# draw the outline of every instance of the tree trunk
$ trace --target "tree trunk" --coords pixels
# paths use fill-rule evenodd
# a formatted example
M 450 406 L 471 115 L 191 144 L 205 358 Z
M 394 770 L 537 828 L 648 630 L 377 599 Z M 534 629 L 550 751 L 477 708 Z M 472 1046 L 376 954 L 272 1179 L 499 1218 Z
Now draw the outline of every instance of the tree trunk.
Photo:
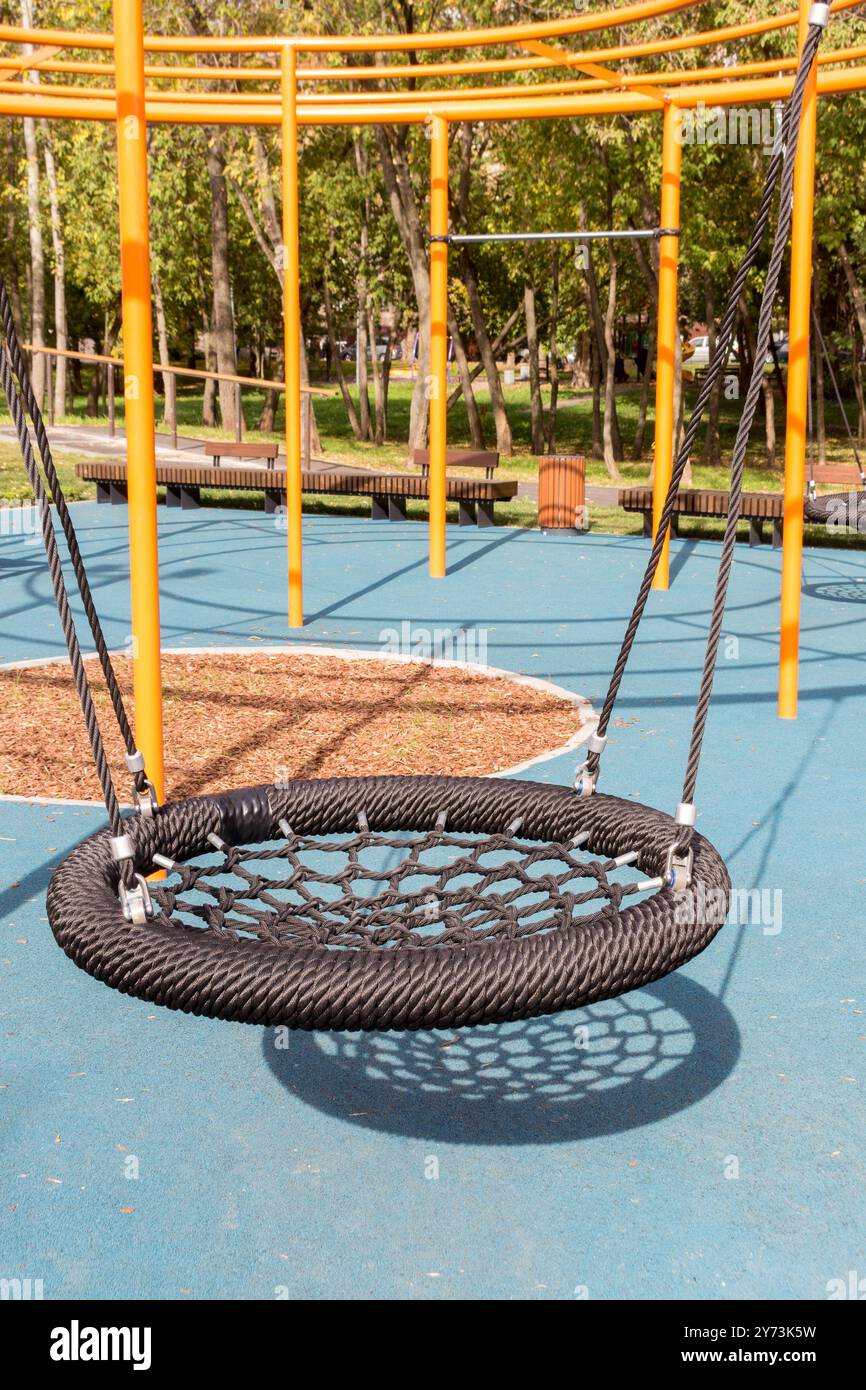
M 363 440 L 368 441 L 372 439 L 372 428 L 369 396 L 368 339 L 366 305 L 366 282 L 360 277 L 357 284 L 356 327 L 356 379 L 359 401 L 359 415 Z
M 212 337 L 218 373 L 237 375 L 236 344 L 229 269 L 228 197 L 222 137 L 218 126 L 205 129 L 206 161 L 211 197 L 211 240 L 213 292 L 213 328 Z M 219 381 L 220 414 L 223 428 L 234 431 L 237 427 L 236 392 L 233 382 Z
M 122 323 L 122 311 L 119 301 L 112 311 L 106 311 L 104 333 L 101 354 L 105 356 L 112 355 Z M 107 370 L 104 364 L 95 364 L 87 397 L 86 412 L 89 417 L 95 417 L 99 411 L 100 398 L 103 392 L 103 385 L 107 378 Z
M 488 332 L 475 269 L 464 247 L 461 268 L 461 278 L 467 293 L 467 298 L 475 336 L 487 381 L 496 434 L 497 449 L 500 454 L 509 458 L 513 452 L 513 442 L 511 426 L 508 419 L 503 388 L 496 363 L 496 358 Z
M 538 335 L 536 318 L 535 291 L 533 285 L 527 284 L 524 287 L 524 305 L 529 361 L 531 447 L 534 454 L 539 457 L 544 451 L 544 422 L 540 380 Z
M 605 370 L 604 423 L 603 439 L 605 464 L 613 481 L 621 482 L 621 475 L 617 465 L 622 456 L 617 419 L 615 389 L 615 363 L 616 359 L 614 331 L 615 323 L 618 265 L 611 245 L 609 249 L 609 273 L 608 300 L 604 323 Z
M 641 460 L 644 452 L 649 400 L 653 371 L 655 363 L 657 331 L 656 320 L 653 315 L 648 331 L 647 355 L 643 374 L 637 422 L 632 453 L 633 460 Z
M 373 314 L 368 302 L 366 322 L 368 336 L 371 344 L 371 369 L 373 378 L 375 423 L 373 435 L 375 444 L 380 447 L 385 441 L 386 434 L 384 384 L 384 364 L 379 360 L 377 338 Z M 390 351 L 390 342 L 387 350 Z
M 45 276 L 44 249 L 41 224 L 39 163 L 36 124 L 33 118 L 25 117 L 22 122 L 26 157 L 28 222 L 30 258 L 30 322 L 29 337 L 34 347 L 45 346 Z M 43 403 L 46 374 L 45 356 L 35 351 L 32 358 L 31 378 L 34 395 L 41 409 Z M 22 0 L 22 23 L 29 28 L 32 23 L 32 6 L 29 0 Z
M 598 283 L 591 254 L 587 251 L 584 263 L 584 294 L 593 331 L 599 368 L 599 379 L 606 383 L 608 372 L 608 328 L 605 315 L 601 311 Z M 610 441 L 610 460 L 608 468 L 617 461 L 622 459 L 622 448 L 614 395 L 611 390 L 612 409 L 605 414 L 604 434 Z M 610 251 L 613 298 L 611 304 L 611 285 L 609 281 L 608 311 L 615 314 L 616 300 L 616 261 Z M 610 332 L 612 348 L 610 366 L 611 386 L 615 375 L 615 353 L 612 342 L 613 320 L 610 325 Z
M 472 447 L 481 450 L 485 448 L 483 428 L 479 410 L 472 384 L 471 374 L 461 333 L 452 307 L 449 302 L 448 317 L 448 329 L 453 345 L 454 354 L 461 385 L 461 391 L 466 407 Z
M 713 388 L 708 404 L 708 408 L 704 450 L 704 464 L 709 467 L 719 467 L 721 459 L 719 421 L 721 393 L 724 374 Z M 717 341 L 717 327 L 715 317 L 713 283 L 709 272 L 704 273 L 705 300 L 710 362 L 714 357 Z
M 556 445 L 557 409 L 558 403 L 559 373 L 557 331 L 558 331 L 560 254 L 558 244 L 554 250 L 551 279 L 550 324 L 548 339 L 548 373 L 550 384 L 550 392 L 545 439 L 547 454 L 554 454 Z
M 4 126 L 4 135 L 6 147 L 6 169 L 5 218 L 7 242 L 10 249 L 18 246 L 18 229 L 17 206 L 14 191 L 17 185 L 17 164 L 15 144 L 15 127 L 12 121 L 5 121 Z M 7 276 L 7 283 L 14 321 L 19 340 L 24 339 L 24 316 L 17 270 L 17 265 L 14 261 Z
M 460 276 L 466 290 L 473 331 L 479 352 L 480 364 L 471 374 L 471 381 L 483 370 L 487 380 L 498 450 L 501 455 L 510 456 L 513 448 L 512 432 L 506 409 L 503 389 L 496 363 L 498 347 L 490 341 L 475 266 L 465 246 L 461 254 Z M 456 165 L 456 191 L 452 207 L 452 227 L 459 228 L 465 225 L 470 195 L 475 129 L 473 122 L 463 121 L 459 128 L 457 144 L 458 158 Z M 511 325 L 519 315 L 519 308 L 497 340 L 499 345 L 504 342 Z M 450 400 L 457 400 L 456 391 Z
M 326 329 L 331 349 L 332 359 L 335 365 L 337 380 L 351 430 L 355 439 L 359 440 L 363 437 L 360 420 L 345 379 L 343 364 L 339 351 L 331 294 L 326 272 L 323 282 L 323 302 L 326 320 Z
M 815 396 L 815 427 L 818 461 L 821 466 L 827 463 L 824 360 L 816 332 L 810 335 L 813 344 Z M 812 280 L 812 305 L 815 318 L 820 327 L 820 313 L 821 309 L 819 277 L 817 269 L 817 258 L 814 257 L 815 268 Z
M 267 389 L 260 415 L 255 427 L 258 432 L 275 433 L 276 416 L 281 392 L 276 389 Z M 278 348 L 275 363 L 275 376 L 278 380 L 283 378 L 285 364 L 283 348 Z M 263 353 L 263 364 L 261 370 L 261 376 L 266 377 L 265 357 Z
M 775 465 L 776 442 L 775 419 L 775 399 L 772 381 L 764 370 L 762 377 L 762 392 L 764 401 L 765 419 L 766 454 L 768 466 L 772 469 Z M 751 314 L 745 296 L 741 295 L 739 308 L 741 321 L 748 346 L 749 361 L 754 364 L 757 352 L 757 341 Z
M 212 378 L 207 378 L 204 384 L 202 414 L 202 424 L 207 427 L 216 427 L 216 414 L 217 382 Z M 205 328 L 203 333 L 205 368 L 208 372 L 218 370 L 216 356 L 213 344 L 213 337 L 209 315 L 205 320 Z
M 428 420 L 427 412 L 430 365 L 430 280 L 426 239 L 412 182 L 408 156 L 408 131 L 402 127 L 392 131 L 383 126 L 375 126 L 375 136 L 386 194 L 402 242 L 408 258 L 417 307 L 419 332 L 418 369 L 411 403 L 408 448 L 409 453 L 426 444 Z
M 321 455 L 321 443 L 314 408 L 314 398 L 311 398 L 309 410 L 302 404 L 301 424 L 302 442 L 302 450 L 305 456 L 315 457 Z M 303 304 L 300 317 L 299 332 L 300 369 L 301 385 L 306 388 L 310 385 L 309 368 L 303 324 L 304 316 L 309 306 Z
M 592 341 L 591 334 L 583 329 L 578 335 L 575 351 L 575 357 L 572 372 L 572 386 L 577 389 L 585 389 L 591 387 L 592 375 L 591 369 Z
M 850 328 L 850 336 L 852 355 L 854 389 L 858 407 L 858 422 L 856 432 L 856 436 L 858 443 L 866 444 L 866 393 L 864 393 L 863 370 L 861 358 L 861 345 L 858 341 L 855 325 L 851 321 Z
M 592 456 L 600 460 L 604 454 L 602 439 L 601 408 L 601 365 L 598 344 L 596 339 L 592 336 L 590 344 L 590 367 L 592 390 Z
M 155 313 L 156 317 L 159 357 L 161 365 L 165 367 L 170 364 L 169 342 L 167 324 L 159 276 L 155 271 L 152 278 Z M 173 373 L 165 371 L 163 375 L 164 392 L 163 421 L 169 430 L 175 430 L 177 425 L 176 404 L 176 377 Z
M 866 301 L 856 276 L 846 244 L 842 242 L 838 249 L 838 256 L 847 281 L 864 346 L 866 344 Z
M 68 350 L 68 336 L 65 282 L 65 248 L 63 238 L 56 170 L 50 125 L 43 120 L 40 124 L 40 131 L 49 197 L 53 259 L 55 337 L 58 353 Z M 66 409 L 67 383 L 67 359 L 59 354 L 55 360 L 56 371 L 54 382 L 54 408 L 56 417 L 62 416 Z

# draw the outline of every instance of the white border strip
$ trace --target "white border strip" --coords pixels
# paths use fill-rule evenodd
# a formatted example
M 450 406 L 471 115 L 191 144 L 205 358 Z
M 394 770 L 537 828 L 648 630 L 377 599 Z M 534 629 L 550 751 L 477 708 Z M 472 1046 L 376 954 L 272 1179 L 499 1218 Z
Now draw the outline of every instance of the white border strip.
M 381 661 L 407 665 L 416 664 L 457 670 L 510 681 L 514 684 L 552 695 L 571 705 L 579 715 L 581 724 L 565 743 L 505 769 L 485 775 L 496 778 L 513 776 L 576 749 L 586 742 L 597 726 L 598 715 L 589 699 L 546 679 L 512 672 L 504 668 L 447 658 L 429 658 L 406 654 L 313 644 L 297 644 L 288 645 L 175 647 L 161 648 L 164 656 L 211 656 L 228 655 L 305 656 L 309 655 L 335 658 L 348 661 L 359 660 Z M 103 805 L 100 801 L 72 800 L 34 796 L 0 794 L 0 802 L 91 807 Z M 0 664 L 0 671 L 21 670 L 66 664 L 67 657 L 53 656 Z M 97 660 L 97 652 L 83 653 L 85 660 Z M 128 651 L 122 649 L 111 652 L 111 656 L 128 656 Z

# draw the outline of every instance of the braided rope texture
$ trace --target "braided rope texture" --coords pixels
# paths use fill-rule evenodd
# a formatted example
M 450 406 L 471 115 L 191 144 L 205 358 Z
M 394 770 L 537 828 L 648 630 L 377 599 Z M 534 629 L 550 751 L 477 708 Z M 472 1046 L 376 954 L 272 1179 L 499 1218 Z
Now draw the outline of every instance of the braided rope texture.
M 693 884 L 685 895 L 663 889 L 624 908 L 611 900 L 589 918 L 566 917 L 553 930 L 515 937 L 497 935 L 458 944 L 348 949 L 259 938 L 177 924 L 163 912 L 142 928 L 125 922 L 117 899 L 117 868 L 111 859 L 107 829 L 81 843 L 54 873 L 48 891 L 48 918 L 59 945 L 84 971 L 124 993 L 193 1014 L 271 1026 L 336 1030 L 450 1028 L 528 1018 L 584 1005 L 643 986 L 675 970 L 706 947 L 725 922 L 731 883 L 720 855 L 702 836 L 695 834 Z M 606 860 L 636 850 L 638 869 L 649 876 L 660 876 L 676 828 L 670 816 L 609 795 L 580 800 L 570 788 L 503 779 L 423 777 L 374 777 L 307 780 L 192 799 L 162 808 L 153 819 L 137 818 L 124 823 L 135 842 L 135 868 L 148 873 L 155 852 L 179 861 L 214 852 L 207 838 L 212 832 L 233 846 L 280 839 L 279 820 L 286 819 L 297 836 L 353 835 L 362 818 L 373 832 L 428 832 L 434 838 L 444 811 L 451 833 L 508 836 L 519 819 L 521 838 L 562 846 L 588 830 L 587 852 Z
M 803 508 L 806 522 L 831 526 L 838 531 L 848 530 L 866 533 L 866 492 L 851 491 L 844 493 L 832 493 L 819 495 L 813 498 L 807 497 Z

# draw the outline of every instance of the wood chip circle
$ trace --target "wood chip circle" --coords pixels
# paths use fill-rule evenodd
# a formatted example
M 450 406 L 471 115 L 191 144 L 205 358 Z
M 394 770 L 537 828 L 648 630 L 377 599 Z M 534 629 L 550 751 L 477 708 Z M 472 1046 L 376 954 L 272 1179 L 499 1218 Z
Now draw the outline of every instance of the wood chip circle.
M 163 653 L 163 676 L 167 798 L 172 799 L 294 777 L 399 774 L 483 775 L 511 767 L 565 744 L 581 726 L 580 708 L 560 695 L 475 670 L 425 663 L 343 658 L 300 651 L 289 653 Z M 4 715 L 0 729 L 0 794 L 91 800 L 102 799 L 70 669 L 64 664 L 0 670 L 0 698 Z M 123 763 L 123 748 L 97 663 L 87 662 L 98 715 L 120 797 L 127 801 L 129 778 Z M 114 661 L 119 682 L 133 714 L 131 660 L 122 656 Z

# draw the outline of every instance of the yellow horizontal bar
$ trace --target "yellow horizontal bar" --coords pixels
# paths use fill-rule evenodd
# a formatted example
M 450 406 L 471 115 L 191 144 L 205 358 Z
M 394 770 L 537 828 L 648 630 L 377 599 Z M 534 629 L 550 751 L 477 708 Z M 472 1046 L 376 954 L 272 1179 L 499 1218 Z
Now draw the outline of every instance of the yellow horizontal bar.
M 498 100 L 510 96 L 545 97 L 568 94 L 618 90 L 638 91 L 656 86 L 676 88 L 679 101 L 679 90 L 683 85 L 712 80 L 733 81 L 748 77 L 796 70 L 798 59 L 794 56 L 743 64 L 735 69 L 722 66 L 637 75 L 617 73 L 616 77 L 590 78 L 560 82 L 486 86 L 410 92 L 306 93 L 299 103 L 303 108 L 407 105 L 436 106 L 452 101 Z M 171 92 L 149 89 L 146 94 L 148 110 L 156 103 L 199 104 L 208 100 L 227 106 L 262 104 L 278 107 L 280 99 L 278 92 L 221 93 Z M 31 83 L 0 78 L 0 92 L 23 93 L 37 97 L 50 93 L 54 97 L 98 98 L 115 100 L 114 88 L 52 83 Z M 866 44 L 842 50 L 819 52 L 817 62 L 821 66 L 864 60 L 866 56 Z M 655 104 L 662 105 L 661 99 L 652 94 Z
M 422 124 L 435 109 L 449 121 L 471 120 L 505 122 L 512 120 L 650 113 L 658 109 L 657 100 L 640 93 L 599 91 L 542 97 L 524 96 L 465 101 L 456 99 L 430 110 L 420 101 L 396 105 L 372 104 L 357 108 L 337 105 L 299 105 L 299 121 L 305 125 Z M 274 126 L 280 123 L 279 105 L 265 103 L 226 107 L 203 98 L 196 104 L 181 104 L 168 95 L 152 99 L 148 112 L 149 121 L 159 123 Z M 0 92 L 0 115 L 107 121 L 115 119 L 115 103 L 99 95 L 82 98 L 52 97 L 44 88 L 32 93 Z M 763 103 L 787 98 L 794 82 L 791 78 L 767 78 L 677 87 L 676 103 L 686 110 L 700 104 L 729 106 L 741 102 Z M 831 95 L 866 89 L 866 66 L 818 72 L 818 94 Z
M 298 67 L 298 79 L 311 82 L 376 81 L 530 71 L 560 66 L 579 68 L 587 62 L 611 62 L 683 51 L 760 35 L 798 25 L 798 11 L 770 18 L 750 21 L 717 29 L 623 46 L 587 50 L 571 53 L 561 49 L 561 58 L 523 57 L 399 65 Z M 207 81 L 278 82 L 278 67 L 198 66 L 178 64 L 150 64 L 145 66 L 145 76 L 154 79 Z M 113 64 L 84 59 L 39 61 L 41 71 L 113 76 Z M 835 0 L 833 15 L 862 5 L 864 0 Z M 0 26 L 0 39 L 7 36 L 10 26 Z M 111 49 L 111 36 L 103 35 L 110 42 L 99 44 L 100 48 Z M 458 34 L 454 40 L 454 47 L 461 47 Z M 279 44 L 282 40 L 258 41 Z M 251 51 L 273 51 L 259 48 Z
M 703 0 L 636 0 L 631 4 L 591 14 L 585 13 L 565 19 L 467 30 L 423 33 L 326 36 L 293 35 L 282 37 L 231 36 L 227 37 L 144 36 L 145 52 L 238 53 L 278 52 L 289 45 L 299 52 L 363 52 L 436 50 L 518 43 L 527 38 L 554 38 L 624 26 L 675 13 L 699 4 Z M 114 48 L 113 34 L 103 32 L 71 33 L 63 30 L 26 28 L 12 25 L 0 25 L 0 41 L 41 44 L 53 43 L 63 47 L 102 50 Z

